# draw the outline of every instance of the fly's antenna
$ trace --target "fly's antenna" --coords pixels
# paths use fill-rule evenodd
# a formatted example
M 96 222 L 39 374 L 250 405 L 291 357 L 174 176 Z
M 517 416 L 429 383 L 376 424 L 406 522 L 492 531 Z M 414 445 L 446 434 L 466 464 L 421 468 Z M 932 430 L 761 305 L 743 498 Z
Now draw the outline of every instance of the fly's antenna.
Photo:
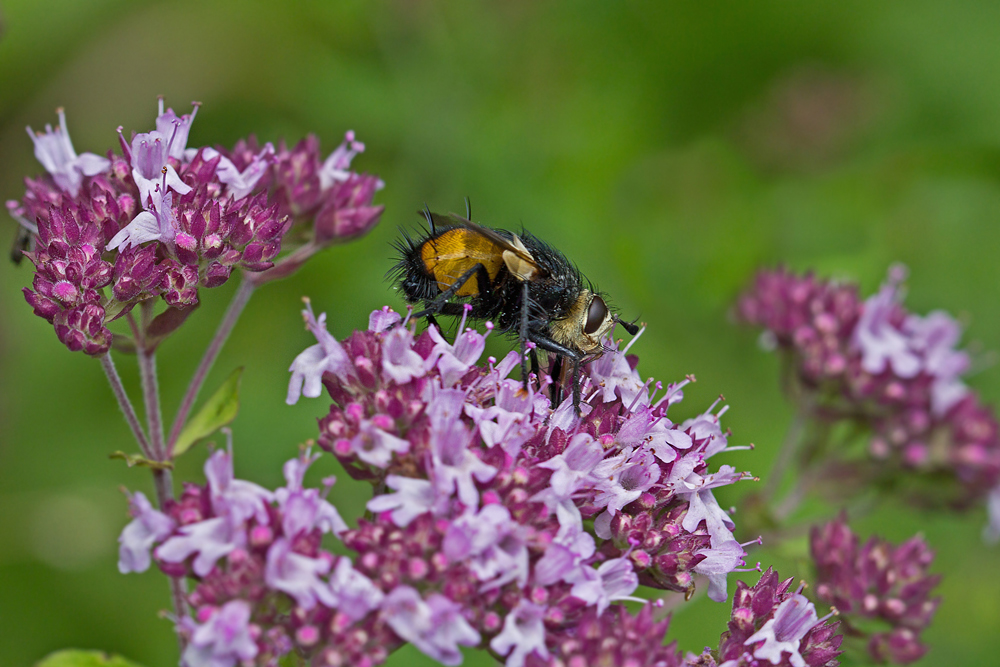
M 471 202 L 470 197 L 466 196 L 464 201 L 466 206 L 466 219 L 471 221 Z
M 634 336 L 639 332 L 639 328 L 634 322 L 636 321 L 628 322 L 621 320 L 616 314 L 612 317 L 614 321 L 622 326 L 630 335 Z
M 434 221 L 433 216 L 425 201 L 424 207 L 422 213 L 426 219 L 428 223 L 430 230 L 432 236 L 436 236 L 436 230 Z

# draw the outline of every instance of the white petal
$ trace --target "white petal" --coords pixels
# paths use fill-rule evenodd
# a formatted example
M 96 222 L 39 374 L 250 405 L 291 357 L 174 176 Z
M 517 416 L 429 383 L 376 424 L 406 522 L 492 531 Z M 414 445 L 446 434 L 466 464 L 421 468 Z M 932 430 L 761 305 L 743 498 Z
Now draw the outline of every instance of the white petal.
M 82 153 L 76 160 L 76 166 L 83 175 L 88 176 L 93 176 L 105 172 L 110 168 L 111 164 L 110 160 L 92 153 Z
M 122 251 L 150 240 L 158 240 L 162 239 L 158 221 L 155 215 L 147 211 L 142 211 L 128 225 L 117 233 L 106 246 L 106 250 L 110 251 L 120 247 Z

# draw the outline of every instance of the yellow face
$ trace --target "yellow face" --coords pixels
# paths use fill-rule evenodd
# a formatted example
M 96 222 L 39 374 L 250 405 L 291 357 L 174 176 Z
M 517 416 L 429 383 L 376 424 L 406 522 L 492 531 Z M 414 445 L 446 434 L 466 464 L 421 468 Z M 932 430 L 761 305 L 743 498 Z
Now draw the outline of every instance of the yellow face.
M 589 290 L 583 289 L 566 318 L 553 321 L 550 325 L 550 330 L 553 340 L 571 349 L 578 350 L 589 356 L 600 356 L 603 350 L 600 341 L 613 330 L 615 322 L 603 299 Z

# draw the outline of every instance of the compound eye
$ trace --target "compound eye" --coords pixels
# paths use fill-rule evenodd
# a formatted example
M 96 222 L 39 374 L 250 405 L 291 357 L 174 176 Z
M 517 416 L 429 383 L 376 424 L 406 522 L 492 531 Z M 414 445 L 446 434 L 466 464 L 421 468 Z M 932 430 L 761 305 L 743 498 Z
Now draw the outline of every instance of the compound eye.
M 600 296 L 595 296 L 590 305 L 586 324 L 584 328 L 584 333 L 589 335 L 594 333 L 598 330 L 605 320 L 608 314 L 608 310 L 606 304 Z

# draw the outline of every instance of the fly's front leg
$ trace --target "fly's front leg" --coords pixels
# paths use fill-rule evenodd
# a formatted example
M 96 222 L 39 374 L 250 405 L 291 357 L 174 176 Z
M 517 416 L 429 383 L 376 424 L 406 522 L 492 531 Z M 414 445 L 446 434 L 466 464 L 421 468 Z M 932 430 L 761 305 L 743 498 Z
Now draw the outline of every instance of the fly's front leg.
M 572 376 L 573 388 L 574 406 L 579 414 L 581 392 L 580 387 L 580 365 L 583 360 L 585 355 L 579 352 L 570 349 L 556 342 L 549 338 L 536 334 L 530 334 L 529 339 L 542 349 L 568 358 L 573 361 L 573 371 Z

